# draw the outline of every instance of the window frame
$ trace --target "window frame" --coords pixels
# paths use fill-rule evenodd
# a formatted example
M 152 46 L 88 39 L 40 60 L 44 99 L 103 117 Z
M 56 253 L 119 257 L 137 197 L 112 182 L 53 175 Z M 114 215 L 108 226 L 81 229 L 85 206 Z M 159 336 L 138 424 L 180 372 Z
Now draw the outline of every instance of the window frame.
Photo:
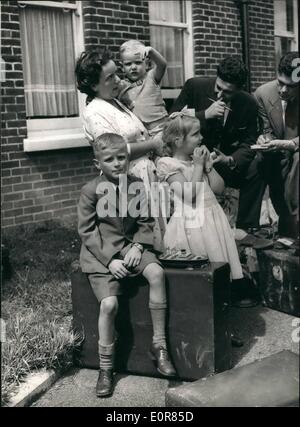
M 184 23 L 149 20 L 149 26 L 160 26 L 174 28 L 181 28 L 183 31 L 183 38 L 184 54 L 183 58 L 184 66 L 184 80 L 194 77 L 194 54 L 193 31 L 193 23 L 192 4 L 192 0 L 184 0 L 183 3 L 185 10 L 186 22 Z M 162 95 L 164 99 L 176 99 L 179 95 L 182 89 L 162 89 Z
M 294 24 L 293 22 L 294 31 L 289 31 L 280 29 L 279 30 L 275 23 L 274 28 L 274 36 L 276 37 L 285 38 L 291 40 L 292 48 L 292 50 L 297 50 L 298 48 L 298 4 L 297 0 L 293 0 L 293 12 Z
M 85 137 L 82 126 L 82 114 L 85 104 L 85 96 L 78 91 L 77 92 L 79 113 L 78 117 L 54 118 L 27 119 L 27 130 L 28 134 L 23 143 L 25 152 L 44 151 L 89 146 L 89 144 Z M 74 50 L 75 58 L 77 58 L 84 49 L 83 9 L 81 0 L 73 4 L 64 2 L 34 1 L 18 1 L 18 6 L 37 6 L 58 8 L 72 10 L 73 14 L 72 18 L 73 22 Z

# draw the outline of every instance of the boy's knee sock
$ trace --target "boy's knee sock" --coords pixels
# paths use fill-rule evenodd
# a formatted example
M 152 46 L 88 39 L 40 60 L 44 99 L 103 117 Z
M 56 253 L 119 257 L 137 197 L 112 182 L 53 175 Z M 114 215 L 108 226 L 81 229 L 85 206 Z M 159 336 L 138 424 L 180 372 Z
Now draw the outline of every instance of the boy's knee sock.
M 166 348 L 166 335 L 165 331 L 166 327 L 166 311 L 167 303 L 154 303 L 150 302 L 149 305 L 152 320 L 153 328 L 153 339 L 152 341 L 155 347 L 162 347 Z
M 100 343 L 100 340 L 98 343 L 99 359 L 99 363 L 100 369 L 106 370 L 109 369 L 113 369 L 114 365 L 115 344 L 115 342 L 109 345 L 104 345 Z

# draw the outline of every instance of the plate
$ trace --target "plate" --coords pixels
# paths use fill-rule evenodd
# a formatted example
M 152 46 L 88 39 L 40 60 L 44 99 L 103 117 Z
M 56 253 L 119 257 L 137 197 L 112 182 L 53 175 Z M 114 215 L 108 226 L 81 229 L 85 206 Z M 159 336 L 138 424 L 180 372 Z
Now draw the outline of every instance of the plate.
M 205 265 L 209 262 L 208 258 L 199 256 L 189 253 L 185 253 L 181 251 L 176 252 L 178 253 L 171 253 L 173 254 L 168 253 L 162 254 L 159 259 L 163 265 L 167 267 L 184 268 L 200 268 Z

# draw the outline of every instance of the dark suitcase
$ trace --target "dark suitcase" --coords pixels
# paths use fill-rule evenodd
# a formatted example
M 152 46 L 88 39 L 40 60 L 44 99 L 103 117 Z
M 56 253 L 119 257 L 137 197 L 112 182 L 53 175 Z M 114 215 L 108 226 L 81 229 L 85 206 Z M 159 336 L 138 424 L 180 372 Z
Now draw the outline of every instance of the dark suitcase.
M 166 268 L 167 288 L 169 305 L 168 318 L 168 336 L 170 352 L 180 379 L 193 380 L 232 368 L 231 367 L 231 343 L 228 314 L 229 310 L 229 265 L 220 263 L 206 266 L 200 269 L 190 270 Z M 116 369 L 120 372 L 129 372 L 144 375 L 159 376 L 148 354 L 152 337 L 152 327 L 150 313 L 148 306 L 149 300 L 149 289 L 141 277 L 128 280 L 124 285 L 125 294 L 119 298 L 120 303 L 116 326 L 119 335 L 116 354 Z M 78 271 L 72 274 L 72 292 L 74 327 L 75 331 L 83 333 L 84 339 L 81 347 L 76 356 L 76 363 L 83 367 L 99 368 L 97 347 L 98 335 L 97 327 L 99 306 L 93 294 L 86 275 Z
M 166 407 L 299 407 L 299 355 L 285 350 L 271 356 L 236 369 L 231 370 L 207 379 L 202 379 L 189 384 L 170 389 L 166 393 Z
M 261 250 L 257 251 L 259 266 L 259 283 L 263 304 L 270 308 L 290 314 L 295 316 L 300 317 L 300 294 L 299 271 L 299 257 L 290 254 L 288 250 Z

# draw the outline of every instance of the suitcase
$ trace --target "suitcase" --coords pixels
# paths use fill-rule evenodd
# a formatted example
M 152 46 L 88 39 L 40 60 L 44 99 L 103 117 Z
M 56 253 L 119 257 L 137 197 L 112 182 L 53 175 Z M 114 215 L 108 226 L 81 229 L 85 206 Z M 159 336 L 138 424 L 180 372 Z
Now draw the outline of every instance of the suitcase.
M 191 270 L 170 268 L 165 269 L 167 281 L 167 291 L 169 307 L 168 314 L 167 330 L 170 353 L 179 377 L 186 380 L 193 380 L 232 368 L 231 367 L 231 340 L 229 328 L 229 265 L 222 263 L 208 264 L 204 268 Z M 151 376 L 159 376 L 148 354 L 152 338 L 152 326 L 149 308 L 149 287 L 141 277 L 127 280 L 124 284 L 124 295 L 119 298 L 119 310 L 116 322 L 118 337 L 116 352 L 116 370 L 120 372 L 127 372 Z M 97 348 L 98 336 L 97 324 L 98 320 L 99 306 L 93 294 L 86 275 L 78 271 L 72 273 L 71 279 L 72 283 L 73 320 L 74 330 L 82 334 L 84 338 L 81 347 L 75 355 L 75 363 L 82 367 L 98 369 L 99 365 Z
M 299 257 L 290 254 L 288 250 L 261 250 L 257 251 L 259 266 L 259 283 L 263 304 L 269 308 L 284 312 L 295 316 L 300 317 L 300 295 L 299 272 Z
M 299 407 L 299 355 L 285 350 L 263 359 L 244 366 L 222 373 L 210 378 L 199 380 L 190 384 L 185 385 L 170 389 L 166 393 L 166 407 Z

